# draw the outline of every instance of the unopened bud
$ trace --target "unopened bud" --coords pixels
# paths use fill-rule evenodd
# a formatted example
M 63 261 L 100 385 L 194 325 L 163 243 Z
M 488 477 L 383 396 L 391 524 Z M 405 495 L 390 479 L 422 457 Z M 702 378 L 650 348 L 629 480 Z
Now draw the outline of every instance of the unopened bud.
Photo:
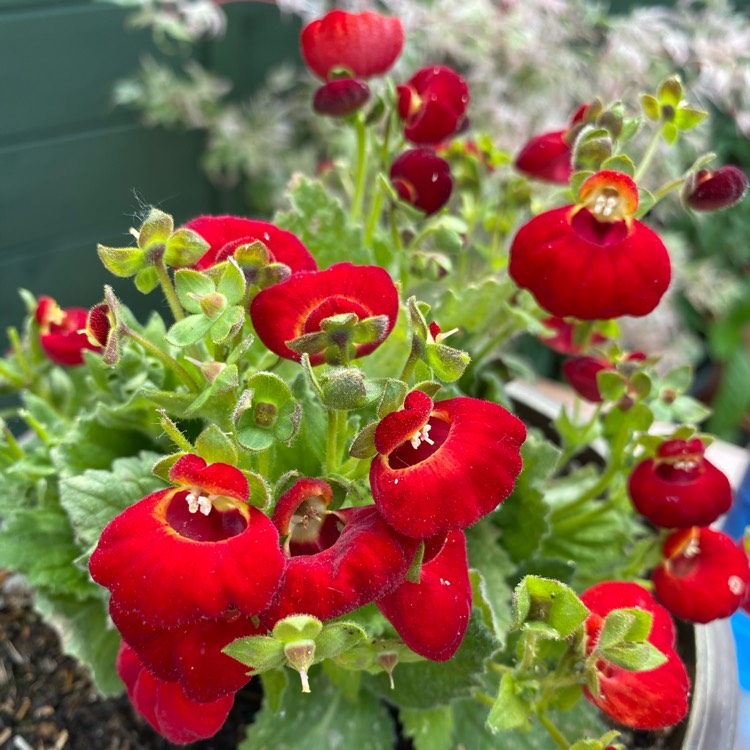
M 701 170 L 691 176 L 685 183 L 682 196 L 686 205 L 697 211 L 713 211 L 729 207 L 736 204 L 743 198 L 748 186 L 748 179 L 744 172 L 736 166 L 726 165 L 714 171 L 706 170 Z

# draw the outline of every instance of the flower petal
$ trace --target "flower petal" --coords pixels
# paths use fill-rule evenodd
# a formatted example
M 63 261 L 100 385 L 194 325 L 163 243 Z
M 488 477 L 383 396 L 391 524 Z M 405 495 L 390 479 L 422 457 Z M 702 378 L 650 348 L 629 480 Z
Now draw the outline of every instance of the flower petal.
M 472 592 L 469 578 L 465 536 L 458 530 L 450 533 L 440 553 L 428 563 L 422 565 L 420 583 L 405 582 L 392 592 L 376 601 L 377 606 L 394 627 L 407 645 L 418 654 L 434 661 L 445 661 L 453 656 L 463 640 L 470 619 L 472 604 Z

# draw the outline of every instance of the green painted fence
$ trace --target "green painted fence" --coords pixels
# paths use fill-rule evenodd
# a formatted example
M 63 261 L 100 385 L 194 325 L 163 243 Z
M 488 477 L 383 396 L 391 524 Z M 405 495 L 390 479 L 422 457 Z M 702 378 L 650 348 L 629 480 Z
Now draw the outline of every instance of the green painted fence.
M 103 284 L 113 282 L 96 257 L 96 243 L 128 245 L 127 229 L 146 205 L 153 204 L 173 214 L 178 222 L 200 213 L 221 212 L 237 206 L 236 199 L 213 189 L 199 169 L 202 135 L 143 128 L 131 112 L 111 107 L 112 83 L 136 70 L 141 55 L 158 54 L 147 32 L 126 30 L 124 10 L 104 3 L 69 0 L 0 0 L 0 331 L 20 321 L 23 308 L 16 291 L 20 285 L 37 294 L 51 294 L 63 305 L 89 306 L 101 300 Z M 296 54 L 298 25 L 280 19 L 278 9 L 267 4 L 243 3 L 230 8 L 228 35 L 197 50 L 202 64 L 233 81 L 239 94 L 247 94 L 262 81 L 269 67 Z M 128 280 L 115 280 L 115 288 L 127 303 L 144 310 L 146 303 Z

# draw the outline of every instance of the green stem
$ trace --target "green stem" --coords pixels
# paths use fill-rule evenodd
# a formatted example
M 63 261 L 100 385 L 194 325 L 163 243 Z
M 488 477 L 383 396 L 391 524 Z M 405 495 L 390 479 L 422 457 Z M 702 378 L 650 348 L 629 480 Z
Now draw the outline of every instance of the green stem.
M 339 468 L 340 464 L 339 445 L 339 433 L 342 427 L 341 420 L 342 414 L 346 420 L 346 412 L 332 409 L 328 411 L 327 435 L 326 454 L 326 465 L 327 473 L 331 474 L 336 472 Z
M 12 350 L 16 357 L 19 365 L 26 376 L 29 380 L 33 380 L 33 373 L 25 354 L 23 348 L 18 331 L 15 327 L 9 327 L 6 331 Z
M 354 195 L 352 200 L 351 217 L 353 221 L 357 221 L 361 215 L 364 199 L 367 159 L 366 161 L 367 149 L 367 132 L 362 115 L 356 117 L 355 123 L 357 146 L 357 161 L 356 166 L 355 189 Z
M 367 224 L 365 236 L 365 244 L 368 248 L 371 245 L 381 212 L 383 203 L 383 190 L 378 186 L 375 194 Z
M 51 444 L 52 438 L 44 426 L 26 410 L 19 410 L 19 415 L 36 434 L 45 445 Z
M 570 750 L 570 744 L 558 729 L 546 715 L 543 710 L 538 710 L 537 715 L 541 723 L 550 735 L 558 747 L 562 750 Z
M 650 141 L 639 165 L 636 171 L 633 179 L 637 184 L 645 172 L 654 156 L 658 148 L 662 133 L 662 129 L 660 126 L 654 133 Z
M 162 258 L 158 258 L 154 264 L 160 284 L 173 316 L 176 321 L 184 319 L 185 315 L 169 274 Z
M 580 514 L 568 517 L 558 523 L 553 522 L 551 532 L 553 536 L 559 534 L 564 535 L 574 530 L 587 524 L 607 512 L 611 508 L 607 502 L 602 502 L 594 508 Z
M 14 457 L 18 459 L 22 459 L 25 457 L 25 453 L 18 443 L 11 431 L 4 420 L 0 419 L 0 428 L 9 450 Z
M 666 183 L 653 194 L 654 200 L 654 205 L 664 198 L 671 191 L 681 187 L 685 182 L 685 177 L 678 177 Z
M 569 515 L 572 511 L 577 510 L 591 500 L 597 497 L 608 488 L 611 482 L 619 470 L 619 462 L 612 462 L 602 474 L 597 482 L 575 499 L 565 505 L 554 510 L 551 514 L 550 519 L 553 523 L 557 520 Z
M 133 341 L 137 343 L 162 362 L 165 366 L 173 371 L 188 387 L 192 391 L 199 394 L 202 388 L 194 379 L 187 370 L 168 354 L 150 341 L 133 330 L 126 326 L 122 325 L 121 330 L 123 334 L 129 336 Z

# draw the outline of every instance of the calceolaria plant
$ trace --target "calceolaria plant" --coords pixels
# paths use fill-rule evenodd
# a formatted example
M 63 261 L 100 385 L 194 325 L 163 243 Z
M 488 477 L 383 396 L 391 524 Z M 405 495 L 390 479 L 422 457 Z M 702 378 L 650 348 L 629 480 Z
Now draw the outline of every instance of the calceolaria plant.
M 398 18 L 333 11 L 303 29 L 303 59 L 321 83 L 310 109 L 352 131 L 353 159 L 337 158 L 315 177 L 295 176 L 287 204 L 271 221 L 231 216 L 200 216 L 177 226 L 171 216 L 152 208 L 126 248 L 99 247 L 99 259 L 115 277 L 131 278 L 143 294 L 163 294 L 170 316 L 137 321 L 109 285 L 90 312 L 23 293 L 30 312 L 22 330 L 9 329 L 10 351 L 0 364 L 3 387 L 20 395 L 20 406 L 7 411 L 0 448 L 0 564 L 21 570 L 36 589 L 38 608 L 65 629 L 68 648 L 90 666 L 103 693 L 126 689 L 136 712 L 168 740 L 184 744 L 218 732 L 244 685 L 261 681 L 265 700 L 241 747 L 333 747 L 342 742 L 386 750 L 395 744 L 394 710 L 416 749 L 517 747 L 513 738 L 539 735 L 539 746 L 594 750 L 623 746 L 622 728 L 659 730 L 679 724 L 688 712 L 690 683 L 676 646 L 672 615 L 698 624 L 729 615 L 745 601 L 750 581 L 746 549 L 709 527 L 732 501 L 728 480 L 704 455 L 711 438 L 698 430 L 708 411 L 690 396 L 690 368 L 662 369 L 656 353 L 623 350 L 616 318 L 645 316 L 662 303 L 672 275 L 669 250 L 649 221 L 649 208 L 672 194 L 689 210 L 717 210 L 739 201 L 748 181 L 737 167 L 710 168 L 711 154 L 700 155 L 665 186 L 649 184 L 649 164 L 707 116 L 689 104 L 676 76 L 643 95 L 639 109 L 593 99 L 573 114 L 561 113 L 562 130 L 530 137 L 515 160 L 470 128 L 470 90 L 458 70 L 429 64 L 403 82 L 386 78 L 405 39 Z M 564 376 L 590 410 L 563 411 L 546 432 L 518 418 L 507 382 L 530 372 L 514 344 L 528 335 L 565 357 Z M 672 424 L 669 435 L 650 434 L 655 419 Z

